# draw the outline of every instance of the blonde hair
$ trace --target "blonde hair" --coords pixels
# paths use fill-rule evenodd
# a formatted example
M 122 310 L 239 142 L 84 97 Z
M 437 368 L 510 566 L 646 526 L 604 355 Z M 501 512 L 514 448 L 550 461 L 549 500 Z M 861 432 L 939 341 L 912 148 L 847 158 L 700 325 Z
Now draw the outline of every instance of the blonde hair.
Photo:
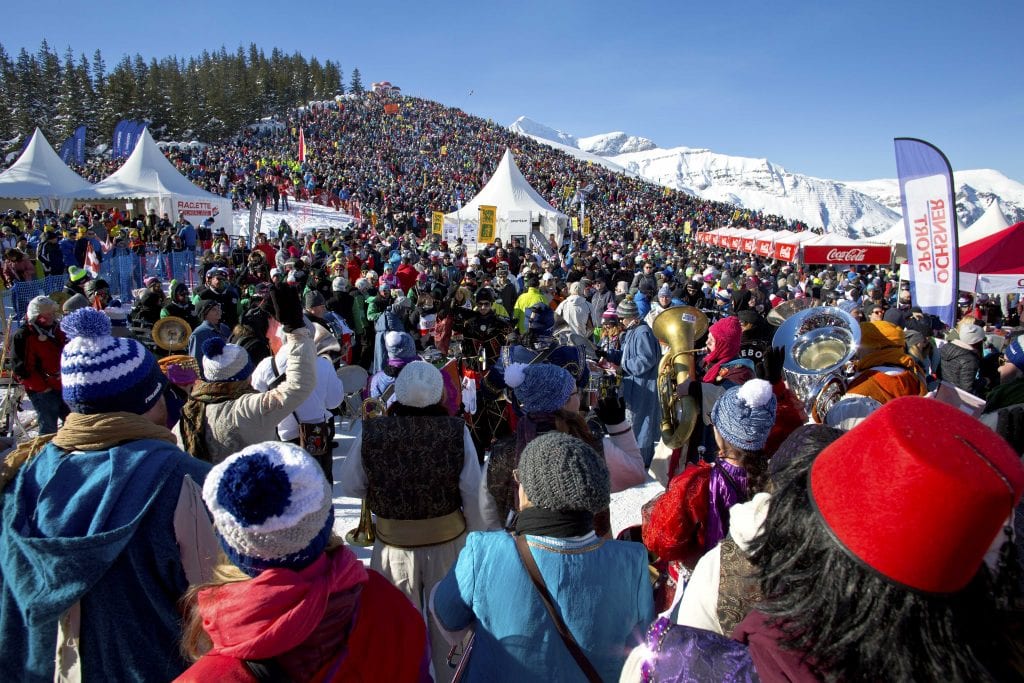
M 198 596 L 200 592 L 208 589 L 213 590 L 226 585 L 246 581 L 252 578 L 231 562 L 224 553 L 220 551 L 217 564 L 212 571 L 212 578 L 208 583 L 192 585 L 182 598 L 180 602 L 184 616 L 180 652 L 187 661 L 194 662 L 198 660 L 212 648 L 213 643 L 203 626 L 203 618 L 198 605 Z M 344 545 L 343 540 L 332 532 L 324 552 L 330 552 Z

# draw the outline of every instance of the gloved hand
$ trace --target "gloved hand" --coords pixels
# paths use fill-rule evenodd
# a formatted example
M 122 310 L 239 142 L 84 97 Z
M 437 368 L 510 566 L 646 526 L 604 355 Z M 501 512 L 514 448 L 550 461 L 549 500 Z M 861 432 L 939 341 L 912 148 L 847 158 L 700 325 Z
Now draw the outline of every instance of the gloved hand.
M 278 284 L 271 287 L 269 295 L 273 305 L 273 317 L 281 324 L 285 331 L 290 333 L 305 326 L 302 308 L 297 288 L 283 284 Z
M 626 408 L 624 399 L 616 394 L 609 394 L 599 400 L 595 408 L 595 412 L 600 420 L 606 425 L 616 425 L 625 422 L 626 418 Z
M 765 353 L 764 364 L 766 377 L 765 378 L 770 384 L 775 384 L 783 379 L 783 368 L 785 360 L 786 349 L 783 347 L 774 347 Z

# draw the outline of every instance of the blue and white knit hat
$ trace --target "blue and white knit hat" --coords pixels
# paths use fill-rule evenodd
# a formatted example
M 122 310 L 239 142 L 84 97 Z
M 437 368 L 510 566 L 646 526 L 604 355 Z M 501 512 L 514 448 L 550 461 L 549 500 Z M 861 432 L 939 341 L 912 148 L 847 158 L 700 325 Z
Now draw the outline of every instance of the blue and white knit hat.
M 552 413 L 561 408 L 576 390 L 576 382 L 568 371 L 561 367 L 546 363 L 532 364 L 514 363 L 505 369 L 504 378 L 506 385 L 514 390 L 516 396 L 526 413 Z
M 232 455 L 211 469 L 203 485 L 203 498 L 212 515 L 222 548 L 230 560 L 250 577 L 270 568 L 302 569 L 310 564 L 324 551 L 331 534 L 334 519 L 331 491 L 319 465 L 304 449 L 290 443 L 270 441 L 249 446 Z
M 248 352 L 240 346 L 228 343 L 222 337 L 214 336 L 204 342 L 202 349 L 204 355 L 202 368 L 204 380 L 220 382 L 239 381 L 249 378 L 253 371 L 253 367 Z
M 153 355 L 141 344 L 133 339 L 125 337 L 116 338 L 111 335 L 111 321 L 103 312 L 88 307 L 74 311 L 62 319 L 61 327 L 69 339 L 61 354 L 62 397 L 73 413 L 92 414 L 123 411 L 143 415 L 158 402 L 167 383 L 165 375 L 161 372 Z
M 750 379 L 741 386 L 730 388 L 718 400 L 712 409 L 711 418 L 713 424 L 725 441 L 739 449 L 750 451 L 760 450 L 764 447 L 775 421 L 777 402 L 769 382 L 758 379 Z
M 415 342 L 411 336 L 405 332 L 391 330 L 385 333 L 384 338 L 385 347 L 389 358 L 397 360 L 404 359 L 416 358 Z

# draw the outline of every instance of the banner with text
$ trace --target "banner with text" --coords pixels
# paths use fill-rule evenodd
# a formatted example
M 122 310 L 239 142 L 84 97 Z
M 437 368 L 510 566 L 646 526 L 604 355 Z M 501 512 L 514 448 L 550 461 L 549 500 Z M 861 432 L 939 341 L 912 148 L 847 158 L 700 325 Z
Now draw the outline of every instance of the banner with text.
M 434 211 L 432 214 L 432 219 L 431 223 L 432 227 L 431 234 L 441 235 L 443 231 L 444 221 L 444 213 L 439 211 Z
M 480 205 L 478 209 L 478 213 L 479 219 L 477 240 L 479 244 L 489 244 L 493 242 L 496 236 L 497 206 Z
M 895 152 L 910 267 L 910 280 L 913 303 L 929 314 L 935 315 L 950 327 L 956 325 L 958 288 L 958 243 L 952 170 L 948 160 L 938 148 L 922 140 L 910 138 L 895 138 Z
M 83 166 L 85 159 L 86 126 L 82 125 L 77 127 L 73 133 L 62 144 L 60 148 L 59 155 L 64 163 L 69 165 L 73 163 Z

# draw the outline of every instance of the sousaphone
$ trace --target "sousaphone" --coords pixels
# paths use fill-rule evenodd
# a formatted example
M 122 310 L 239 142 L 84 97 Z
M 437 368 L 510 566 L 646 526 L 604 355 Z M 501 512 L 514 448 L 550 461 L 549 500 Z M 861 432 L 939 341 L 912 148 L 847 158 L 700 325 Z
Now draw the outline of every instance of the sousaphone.
M 789 388 L 802 404 L 808 415 L 817 423 L 822 423 L 828 411 L 846 392 L 845 367 L 853 358 L 860 344 L 861 336 L 859 323 L 849 314 L 839 308 L 819 306 L 803 310 L 789 317 L 780 325 L 773 338 L 772 346 L 785 348 L 784 372 Z

